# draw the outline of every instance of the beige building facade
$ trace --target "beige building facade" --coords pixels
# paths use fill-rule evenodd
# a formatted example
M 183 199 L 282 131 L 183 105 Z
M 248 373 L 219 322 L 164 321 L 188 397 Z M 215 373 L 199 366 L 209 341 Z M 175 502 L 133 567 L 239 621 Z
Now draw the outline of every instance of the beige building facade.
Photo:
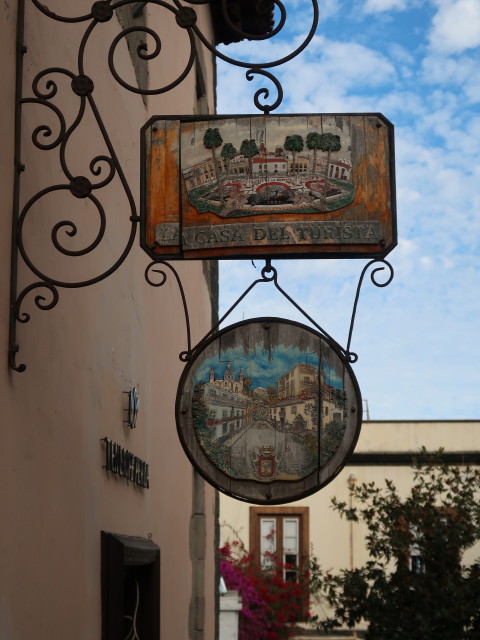
M 53 288 L 36 286 L 23 300 L 18 314 L 31 314 L 28 323 L 16 322 L 16 365 L 27 365 L 23 373 L 8 368 L 10 274 L 14 172 L 22 168 L 19 197 L 20 211 L 33 196 L 55 184 L 57 188 L 39 197 L 26 214 L 22 238 L 31 262 L 50 279 L 74 283 L 94 279 L 110 269 L 125 251 L 132 229 L 130 197 L 138 209 L 140 197 L 140 129 L 153 114 L 214 113 L 215 74 L 212 54 L 200 51 L 190 73 L 178 87 L 159 96 L 142 96 L 127 90 L 114 79 L 108 67 L 109 51 L 123 27 L 146 25 L 160 36 L 161 53 L 149 66 L 134 53 L 145 38 L 151 53 L 156 45 L 146 32 L 120 38 L 113 49 L 114 66 L 122 81 L 133 87 L 154 88 L 168 85 L 183 72 L 191 50 L 188 32 L 177 25 L 173 11 L 152 3 L 128 3 L 108 17 L 108 3 L 94 3 L 108 18 L 96 22 L 87 38 L 81 73 L 93 80 L 94 106 L 71 77 L 78 74 L 79 46 L 93 20 L 69 20 L 77 16 L 88 16 L 93 3 L 47 1 L 49 9 L 68 20 L 57 22 L 26 0 L 24 25 L 23 96 L 31 100 L 22 106 L 20 158 L 15 158 L 15 92 L 17 1 L 1 3 L 0 12 L 0 60 L 2 65 L 0 179 L 1 204 L 0 231 L 0 340 L 5 358 L 0 371 L 0 449 L 3 461 L 0 472 L 0 639 L 5 640 L 94 640 L 131 637 L 134 616 L 141 638 L 212 640 L 216 633 L 216 492 L 194 472 L 178 441 L 174 415 L 176 389 L 183 367 L 178 355 L 188 347 L 184 312 L 178 285 L 169 270 L 163 287 L 149 286 L 144 275 L 150 260 L 140 248 L 138 234 L 123 264 L 108 277 L 86 287 L 58 286 L 59 301 L 47 311 L 34 304 L 36 295 L 43 307 L 53 301 Z M 216 306 L 216 264 L 198 262 L 176 264 L 189 306 L 193 344 L 211 328 Z M 65 165 L 73 176 L 87 176 L 94 185 L 108 179 L 111 153 L 93 109 L 97 109 L 130 189 L 129 194 L 117 172 L 109 184 L 79 198 L 70 188 Z M 195 7 L 198 25 L 211 41 L 214 37 L 209 5 Z M 19 256 L 17 292 L 38 281 Z M 32 135 L 45 146 L 62 135 L 62 117 L 70 138 L 45 150 L 32 145 Z M 105 233 L 92 251 L 83 256 L 76 252 L 96 243 L 104 211 Z M 38 97 L 31 86 L 35 75 L 45 68 L 55 68 L 38 81 Z M 57 251 L 53 238 L 68 252 Z
M 279 561 L 285 563 L 287 558 L 301 565 L 312 551 L 323 568 L 336 571 L 363 566 L 368 558 L 365 542 L 366 530 L 342 519 L 332 510 L 331 501 L 334 496 L 340 502 L 349 503 L 349 487 L 351 482 L 384 484 L 385 479 L 391 479 L 401 494 L 407 496 L 413 480 L 412 459 L 424 447 L 432 453 L 444 448 L 445 460 L 453 464 L 480 465 L 480 420 L 457 421 L 364 421 L 357 446 L 347 465 L 333 481 L 314 495 L 288 505 L 271 507 L 250 505 L 221 495 L 220 502 L 221 541 L 234 540 L 238 535 L 253 555 L 260 559 L 265 552 L 276 554 Z M 465 553 L 464 562 L 471 563 L 480 556 L 480 542 Z M 321 604 L 312 602 L 312 614 L 325 616 L 325 610 Z M 354 637 L 349 633 L 344 637 Z

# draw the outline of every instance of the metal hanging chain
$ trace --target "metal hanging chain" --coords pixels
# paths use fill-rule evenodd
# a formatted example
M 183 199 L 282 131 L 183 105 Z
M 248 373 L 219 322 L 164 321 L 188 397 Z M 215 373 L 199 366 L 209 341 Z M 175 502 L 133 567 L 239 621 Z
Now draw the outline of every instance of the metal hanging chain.
M 88 74 L 85 65 L 85 51 L 92 35 L 114 16 L 114 10 L 130 5 L 133 11 L 140 11 L 137 0 L 101 0 L 93 3 L 90 12 L 79 16 L 60 16 L 38 0 L 30 0 L 29 4 L 48 18 L 61 23 L 88 23 L 79 46 L 76 71 L 58 66 L 43 69 L 32 79 L 32 96 L 23 96 L 23 58 L 27 50 L 24 40 L 25 0 L 18 0 L 17 33 L 17 59 L 16 92 L 14 202 L 12 218 L 12 249 L 9 348 L 9 366 L 18 372 L 25 371 L 26 365 L 15 363 L 19 348 L 16 336 L 17 322 L 28 323 L 31 315 L 22 309 L 24 302 L 33 292 L 35 306 L 42 311 L 52 309 L 59 301 L 59 289 L 87 287 L 106 279 L 124 263 L 133 245 L 140 220 L 135 200 L 101 114 L 94 97 L 94 78 Z M 97 275 L 84 280 L 69 281 L 45 272 L 34 262 L 25 245 L 24 236 L 28 217 L 35 205 L 48 195 L 59 192 L 85 200 L 96 210 L 98 217 L 98 229 L 95 238 L 88 245 L 76 250 L 64 245 L 64 239 L 78 236 L 77 224 L 69 219 L 58 221 L 51 231 L 51 242 L 56 251 L 67 257 L 86 256 L 98 248 L 105 236 L 107 225 L 107 213 L 97 193 L 115 180 L 119 180 L 125 199 L 130 223 L 130 230 L 123 249 L 110 266 Z M 252 63 L 232 58 L 220 51 L 208 41 L 196 23 L 197 17 L 195 10 L 176 0 L 171 4 L 161 0 L 148 0 L 139 4 L 172 13 L 179 28 L 185 30 L 190 48 L 190 53 L 183 69 L 175 80 L 159 88 L 143 89 L 129 84 L 120 75 L 115 66 L 115 51 L 120 41 L 133 33 L 145 35 L 153 40 L 153 49 L 149 52 L 146 44 L 140 44 L 134 53 L 143 61 L 151 61 L 160 58 L 162 44 L 160 36 L 148 26 L 140 25 L 124 29 L 113 39 L 108 52 L 108 64 L 113 77 L 125 90 L 142 95 L 161 95 L 180 85 L 191 71 L 196 59 L 195 36 L 217 58 L 235 66 L 245 68 L 247 80 L 252 80 L 255 75 L 262 75 L 273 83 L 278 94 L 274 103 L 261 105 L 260 99 L 267 100 L 270 91 L 266 88 L 257 89 L 253 98 L 255 106 L 265 114 L 280 106 L 284 92 L 279 81 L 269 70 L 287 62 L 303 51 L 312 39 L 318 24 L 318 0 L 312 0 L 312 25 L 303 42 L 288 55 L 270 62 Z M 46 151 L 57 150 L 59 163 L 65 180 L 37 191 L 20 210 L 20 177 L 25 168 L 20 159 L 22 109 L 32 104 L 42 107 L 55 117 L 57 125 L 55 134 L 49 124 L 39 124 L 32 133 L 32 143 L 37 149 Z M 94 156 L 89 164 L 90 176 L 78 176 L 71 171 L 67 158 L 67 150 L 73 135 L 83 122 L 87 113 L 93 115 L 107 152 Z M 281 0 L 273 0 L 270 9 L 277 8 L 279 15 L 278 24 L 270 31 L 260 36 L 243 32 L 230 18 L 227 0 L 218 0 L 225 25 L 240 37 L 255 40 L 266 40 L 278 34 L 286 22 L 286 10 Z M 69 79 L 72 92 L 78 99 L 77 113 L 70 124 L 62 111 L 53 101 L 59 90 L 58 78 Z M 17 292 L 18 253 L 37 280 Z M 178 274 L 170 264 L 162 262 L 174 275 L 179 286 L 186 315 L 188 346 L 190 352 L 190 330 L 185 297 Z M 211 0 L 190 0 L 189 5 L 203 5 L 212 4 Z M 258 0 L 257 7 L 262 5 L 263 0 Z M 147 276 L 147 282 L 154 282 Z
M 372 283 L 378 287 L 384 287 L 391 283 L 394 276 L 394 271 L 392 265 L 384 259 L 374 259 L 368 262 L 363 269 L 357 287 L 350 325 L 346 350 L 316 322 L 278 283 L 278 273 L 271 263 L 271 259 L 267 258 L 261 273 L 261 278 L 256 279 L 252 283 L 226 312 L 209 332 L 194 347 L 180 353 L 180 358 L 183 362 L 187 362 L 199 352 L 207 341 L 216 333 L 223 322 L 249 293 L 259 284 L 273 282 L 275 287 L 320 333 L 324 337 L 338 349 L 349 363 L 355 363 L 358 359 L 358 355 L 350 350 L 351 342 L 359 297 L 365 274 L 371 266 L 376 266 L 370 275 Z M 382 283 L 376 280 L 376 274 L 386 268 L 390 271 L 386 281 Z M 190 333 L 189 335 L 189 346 L 190 344 Z

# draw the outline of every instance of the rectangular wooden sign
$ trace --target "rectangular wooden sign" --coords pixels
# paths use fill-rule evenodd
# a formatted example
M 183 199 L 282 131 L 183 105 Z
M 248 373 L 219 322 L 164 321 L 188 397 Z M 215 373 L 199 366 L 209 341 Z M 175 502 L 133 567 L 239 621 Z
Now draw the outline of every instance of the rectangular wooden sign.
M 141 245 L 153 259 L 194 259 L 258 257 L 385 257 L 397 244 L 394 169 L 393 126 L 382 114 L 311 114 L 307 115 L 281 115 L 190 117 L 180 116 L 154 117 L 142 128 Z

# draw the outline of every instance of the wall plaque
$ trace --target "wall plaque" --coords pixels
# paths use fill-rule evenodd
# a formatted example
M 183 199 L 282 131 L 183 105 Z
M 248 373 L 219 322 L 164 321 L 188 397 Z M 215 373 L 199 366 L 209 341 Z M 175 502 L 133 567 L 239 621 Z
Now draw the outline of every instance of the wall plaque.
M 102 441 L 105 445 L 105 464 L 103 467 L 108 471 L 127 479 L 129 481 L 143 488 L 149 488 L 149 465 L 129 451 L 107 437 L 103 437 Z
M 176 412 L 177 427 L 182 444 L 190 460 L 205 479 L 222 491 L 237 498 L 260 504 L 272 504 L 292 501 L 314 492 L 329 482 L 343 467 L 358 438 L 361 423 L 362 405 L 360 393 L 354 374 L 337 345 L 316 331 L 299 323 L 273 318 L 262 318 L 245 321 L 228 327 L 209 339 L 198 349 L 182 375 L 177 395 Z
M 141 245 L 152 258 L 230 258 L 262 256 L 281 257 L 384 257 L 397 243 L 394 173 L 393 126 L 382 114 L 312 114 L 308 115 L 281 115 L 194 117 L 155 117 L 142 128 L 142 164 Z

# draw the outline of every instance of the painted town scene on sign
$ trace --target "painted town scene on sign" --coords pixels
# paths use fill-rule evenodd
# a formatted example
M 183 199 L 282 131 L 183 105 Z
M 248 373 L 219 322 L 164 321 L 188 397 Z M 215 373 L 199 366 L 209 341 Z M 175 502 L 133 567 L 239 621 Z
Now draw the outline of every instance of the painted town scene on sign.
M 154 118 L 144 126 L 142 135 L 143 145 L 141 216 L 141 245 L 151 257 L 169 257 L 173 259 L 199 259 L 266 256 L 311 257 L 385 256 L 397 242 L 393 148 L 393 126 L 380 114 L 310 114 L 306 115 L 290 115 L 175 117 Z
M 189 126 L 182 126 L 181 141 L 182 173 L 189 201 L 199 213 L 212 212 L 223 218 L 232 218 L 273 213 L 309 213 L 320 214 L 339 209 L 351 203 L 355 195 L 355 187 L 352 181 L 351 130 L 349 119 L 339 120 L 332 116 L 320 118 L 313 116 L 301 119 L 285 117 L 270 118 L 258 117 L 216 120 L 213 127 L 210 122 L 198 122 L 193 129 Z
M 347 425 L 347 408 L 349 402 L 344 382 L 345 377 L 344 366 L 337 354 L 323 341 L 307 342 L 300 348 L 296 331 L 289 331 L 278 342 L 271 339 L 237 344 L 234 339 L 216 349 L 211 347 L 192 369 L 189 379 L 191 398 L 191 422 L 201 448 L 214 465 L 229 476 L 236 479 L 269 482 L 276 480 L 299 480 L 325 466 L 337 450 L 344 436 Z M 237 332 L 235 336 L 239 339 L 246 334 Z M 292 342 L 284 340 L 285 336 L 295 338 Z

